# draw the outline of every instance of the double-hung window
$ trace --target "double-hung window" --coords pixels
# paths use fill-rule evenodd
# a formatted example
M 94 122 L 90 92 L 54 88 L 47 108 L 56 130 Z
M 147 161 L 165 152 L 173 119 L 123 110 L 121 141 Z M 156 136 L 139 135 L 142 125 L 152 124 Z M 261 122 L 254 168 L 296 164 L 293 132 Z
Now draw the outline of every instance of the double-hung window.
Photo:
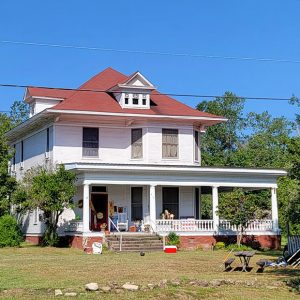
M 178 129 L 162 129 L 162 157 L 165 158 L 178 158 Z
M 200 154 L 199 143 L 199 133 L 198 131 L 194 131 L 194 157 L 195 161 L 197 161 L 198 163 Z
M 83 128 L 83 141 L 82 145 L 83 149 L 82 155 L 85 157 L 98 157 L 99 147 L 99 128 L 91 128 L 85 127 L 87 128 Z
M 131 130 L 131 158 L 134 159 L 138 159 L 143 157 L 143 149 L 142 132 L 142 128 L 136 128 Z

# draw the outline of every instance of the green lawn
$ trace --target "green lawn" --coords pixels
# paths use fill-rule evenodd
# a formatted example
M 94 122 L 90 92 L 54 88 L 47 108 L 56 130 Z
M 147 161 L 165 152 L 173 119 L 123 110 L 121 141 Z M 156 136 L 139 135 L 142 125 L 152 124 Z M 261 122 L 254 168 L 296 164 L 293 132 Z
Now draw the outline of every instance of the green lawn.
M 227 273 L 221 271 L 220 264 L 227 252 L 222 251 L 181 251 L 176 254 L 148 253 L 143 257 L 136 253 L 124 253 L 120 254 L 107 252 L 101 255 L 88 255 L 79 250 L 74 249 L 44 248 L 29 246 L 25 246 L 21 248 L 5 249 L 0 249 L 0 299 L 49 299 L 54 298 L 54 289 L 77 292 L 80 299 L 103 299 L 228 299 L 293 299 L 300 298 L 294 292 L 290 292 L 283 282 L 284 279 L 300 275 L 300 271 L 288 269 L 275 271 L 269 270 L 262 274 L 256 273 L 255 261 L 263 257 L 275 258 L 278 253 L 256 254 L 251 263 L 253 270 L 248 273 L 243 273 L 234 271 Z M 127 282 L 132 282 L 142 286 L 152 283 L 156 284 L 165 279 L 171 281 L 179 280 L 183 283 L 179 286 L 169 284 L 165 287 L 136 292 L 125 292 L 104 294 L 94 293 L 85 293 L 84 288 L 85 283 L 94 282 L 104 285 L 115 283 L 121 285 Z M 220 279 L 232 280 L 235 284 L 226 284 L 216 287 L 204 287 L 194 286 L 189 283 L 194 280 L 205 280 L 210 281 L 214 279 Z

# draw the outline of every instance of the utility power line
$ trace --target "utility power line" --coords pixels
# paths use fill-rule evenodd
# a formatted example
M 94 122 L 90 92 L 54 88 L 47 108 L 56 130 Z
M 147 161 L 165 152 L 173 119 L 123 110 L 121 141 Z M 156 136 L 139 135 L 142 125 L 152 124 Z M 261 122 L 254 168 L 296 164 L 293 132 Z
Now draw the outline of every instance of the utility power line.
M 107 90 L 89 89 L 79 89 L 58 87 L 38 86 L 30 85 L 10 84 L 6 84 L 0 83 L 0 87 L 15 88 L 40 88 L 54 90 L 76 91 L 79 92 L 89 92 L 100 93 L 107 92 Z M 152 95 L 163 96 L 163 95 L 170 96 L 186 97 L 201 98 L 227 98 L 227 96 L 213 95 L 188 94 L 173 93 L 169 93 L 153 92 Z M 236 95 L 236 97 L 242 98 L 246 100 L 260 100 L 281 101 L 290 101 L 291 98 L 287 98 L 265 97 L 254 97 L 240 96 Z
M 36 42 L 20 41 L 5 40 L 1 40 L 0 43 L 6 44 L 10 44 L 28 46 L 48 47 L 57 48 L 61 48 L 72 49 L 93 51 L 112 52 L 126 53 L 133 54 L 156 55 L 165 56 L 184 57 L 188 57 L 204 59 L 230 60 L 247 61 L 265 62 L 282 63 L 300 64 L 300 59 L 286 59 L 259 57 L 244 57 L 234 56 L 212 55 L 192 53 L 180 53 L 165 51 L 155 51 L 137 50 L 125 49 L 109 48 L 88 46 L 76 45 L 72 45 L 56 44 Z

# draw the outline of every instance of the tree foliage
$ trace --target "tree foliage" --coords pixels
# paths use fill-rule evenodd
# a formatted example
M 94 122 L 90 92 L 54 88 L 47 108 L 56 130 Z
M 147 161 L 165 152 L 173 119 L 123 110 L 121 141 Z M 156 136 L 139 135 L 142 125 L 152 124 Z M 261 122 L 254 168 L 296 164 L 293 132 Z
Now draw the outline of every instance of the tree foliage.
M 250 220 L 254 219 L 257 208 L 254 203 L 253 198 L 253 194 L 247 194 L 240 189 L 237 189 L 230 193 L 224 193 L 220 199 L 218 209 L 218 213 L 221 218 L 226 220 L 230 220 L 231 224 L 236 226 L 238 230 L 237 244 L 240 246 L 243 235 L 248 224 Z
M 197 108 L 204 111 L 227 117 L 229 121 L 225 123 L 210 127 L 202 138 L 202 149 L 203 165 L 212 166 L 261 167 L 264 168 L 282 168 L 291 170 L 290 174 L 295 179 L 279 180 L 278 196 L 280 221 L 281 227 L 284 232 L 290 227 L 296 232 L 299 215 L 295 212 L 299 211 L 298 203 L 299 199 L 298 195 L 300 175 L 300 143 L 298 138 L 291 138 L 294 127 L 285 117 L 273 118 L 268 112 L 258 113 L 251 112 L 244 116 L 244 99 L 237 97 L 234 93 L 226 92 L 223 98 L 217 98 L 211 101 L 204 101 L 199 104 Z M 257 208 L 256 215 L 264 216 L 270 208 L 270 195 L 269 191 L 252 192 L 251 202 Z M 291 103 L 300 107 L 300 100 L 293 96 Z M 210 213 L 204 209 L 211 207 L 207 204 L 202 211 L 207 215 Z M 296 119 L 300 125 L 300 114 L 296 114 Z
M 203 111 L 226 117 L 228 121 L 208 128 L 206 134 L 202 136 L 202 140 L 201 144 L 202 148 L 202 165 L 209 166 L 233 166 L 233 158 L 234 154 L 239 147 L 240 141 L 243 139 L 242 134 L 245 127 L 245 121 L 243 117 L 243 111 L 245 100 L 230 92 L 226 92 L 222 98 L 218 97 L 212 101 L 204 101 L 198 104 L 197 109 Z
M 14 201 L 17 205 L 20 211 L 30 211 L 39 208 L 43 213 L 43 217 L 46 227 L 43 239 L 44 245 L 55 245 L 58 241 L 57 231 L 59 218 L 65 208 L 71 208 L 73 203 L 72 199 L 76 192 L 76 189 L 74 184 L 76 178 L 75 174 L 69 171 L 65 170 L 64 166 L 60 165 L 54 170 L 50 170 L 40 167 L 33 168 L 27 171 L 23 179 L 14 195 Z

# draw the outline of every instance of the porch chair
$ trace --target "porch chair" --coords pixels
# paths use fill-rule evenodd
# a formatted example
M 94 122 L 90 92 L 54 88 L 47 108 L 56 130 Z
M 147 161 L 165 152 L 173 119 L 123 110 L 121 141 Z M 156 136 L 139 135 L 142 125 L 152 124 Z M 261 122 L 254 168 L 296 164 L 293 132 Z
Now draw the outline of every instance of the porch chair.
M 127 213 L 118 213 L 117 228 L 120 231 L 128 231 L 128 224 Z

